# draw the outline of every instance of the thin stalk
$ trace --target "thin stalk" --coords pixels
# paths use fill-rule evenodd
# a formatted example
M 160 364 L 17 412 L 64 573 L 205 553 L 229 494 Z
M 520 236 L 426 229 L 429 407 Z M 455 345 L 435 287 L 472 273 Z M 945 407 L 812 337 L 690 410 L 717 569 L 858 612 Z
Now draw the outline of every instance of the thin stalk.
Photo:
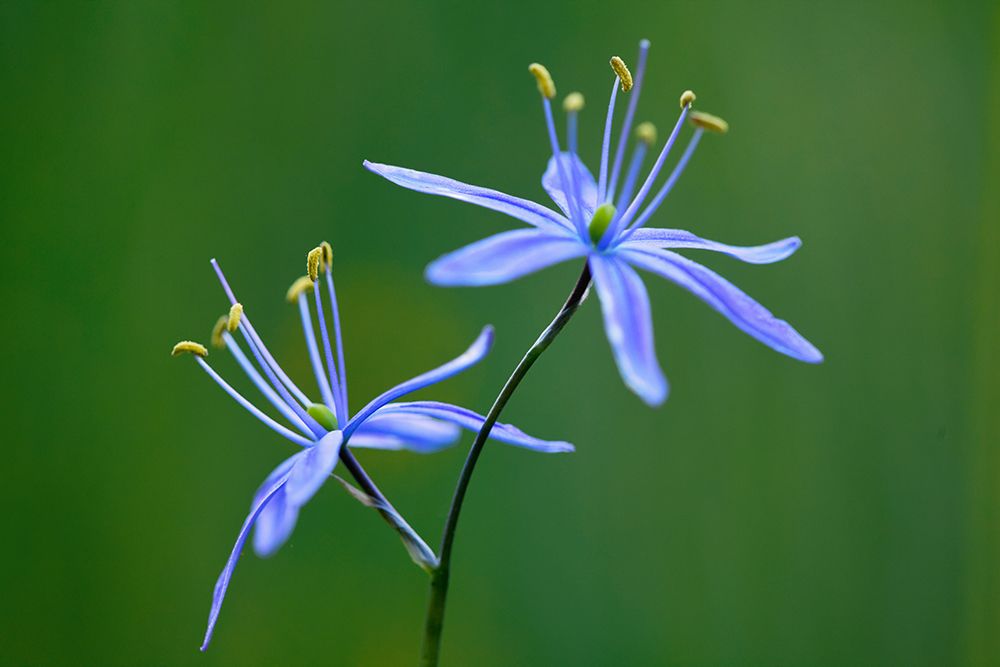
M 456 486 L 445 524 L 439 555 L 439 565 L 431 574 L 430 593 L 420 660 L 420 667 L 438 667 L 440 647 L 450 574 L 450 563 L 457 525 L 468 487 L 477 462 L 490 433 L 507 403 L 530 368 L 565 326 L 583 301 L 591 281 L 589 265 L 585 264 L 581 274 L 568 298 L 556 316 L 522 358 L 496 398 L 470 449 Z

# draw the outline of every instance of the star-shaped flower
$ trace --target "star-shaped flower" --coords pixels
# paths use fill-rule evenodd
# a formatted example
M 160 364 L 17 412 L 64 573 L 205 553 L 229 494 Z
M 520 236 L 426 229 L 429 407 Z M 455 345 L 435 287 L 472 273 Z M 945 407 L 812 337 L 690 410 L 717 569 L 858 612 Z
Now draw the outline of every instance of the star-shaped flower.
M 470 347 L 458 357 L 436 368 L 390 388 L 353 414 L 349 412 L 340 319 L 332 273 L 332 249 L 325 243 L 309 254 L 309 274 L 291 286 L 287 298 L 299 306 L 306 342 L 322 401 L 314 403 L 283 371 L 258 335 L 215 260 L 211 262 L 231 304 L 230 312 L 218 321 L 212 335 L 214 345 L 227 348 L 255 387 L 288 424 L 283 424 L 263 412 L 225 381 L 207 362 L 208 349 L 198 343 L 183 341 L 175 346 L 172 354 L 190 353 L 201 367 L 230 396 L 272 430 L 302 449 L 274 468 L 257 491 L 228 560 L 217 581 L 202 651 L 208 647 L 230 579 L 250 530 L 254 529 L 253 547 L 260 557 L 273 554 L 290 537 L 300 510 L 330 477 L 339 459 L 354 461 L 344 448 L 407 449 L 419 452 L 434 452 L 456 440 L 462 428 L 478 431 L 485 421 L 481 415 L 456 405 L 431 401 L 396 402 L 400 397 L 437 383 L 463 371 L 482 360 L 492 346 L 493 329 L 487 325 Z M 399 532 L 413 559 L 423 567 L 434 567 L 437 556 L 383 497 L 372 497 L 348 486 L 357 497 L 377 508 Z M 538 440 L 507 424 L 495 424 L 490 435 L 493 439 L 537 451 L 551 453 L 573 451 L 570 443 Z M 326 283 L 333 325 L 333 345 L 327 329 L 320 286 Z M 323 343 L 323 357 L 317 343 L 308 294 L 314 295 L 317 320 Z M 255 362 L 251 362 L 234 335 L 239 331 Z
M 696 95 L 687 90 L 680 98 L 681 111 L 671 133 L 637 192 L 636 185 L 648 148 L 655 143 L 655 129 L 650 123 L 639 124 L 637 141 L 620 189 L 618 185 L 643 78 L 649 42 L 641 41 L 635 79 L 619 57 L 612 58 L 613 80 L 603 139 L 599 175 L 597 180 L 577 155 L 577 115 L 584 103 L 579 92 L 566 96 L 563 107 L 567 113 L 567 152 L 560 149 L 550 104 L 556 89 L 547 69 L 535 63 L 529 69 L 538 81 L 552 154 L 541 184 L 560 211 L 497 191 L 414 170 L 366 161 L 365 167 L 392 182 L 415 191 L 457 199 L 509 215 L 532 227 L 497 234 L 445 255 L 427 266 L 426 278 L 434 284 L 452 286 L 480 286 L 504 283 L 564 261 L 585 256 L 603 309 L 606 333 L 624 382 L 650 406 L 663 403 L 669 388 L 656 357 L 648 293 L 635 268 L 661 276 L 691 291 L 747 333 L 781 353 L 814 364 L 823 360 L 820 352 L 790 326 L 715 272 L 677 253 L 674 249 L 700 249 L 724 253 L 747 263 L 761 264 L 776 262 L 789 256 L 802 245 L 797 236 L 755 247 L 738 247 L 710 241 L 685 230 L 646 228 L 646 223 L 660 206 L 687 165 L 705 131 L 726 132 L 729 126 L 720 118 L 691 110 Z M 696 126 L 689 143 L 665 181 L 646 203 L 686 120 Z M 608 177 L 613 119 L 618 89 L 632 92 Z

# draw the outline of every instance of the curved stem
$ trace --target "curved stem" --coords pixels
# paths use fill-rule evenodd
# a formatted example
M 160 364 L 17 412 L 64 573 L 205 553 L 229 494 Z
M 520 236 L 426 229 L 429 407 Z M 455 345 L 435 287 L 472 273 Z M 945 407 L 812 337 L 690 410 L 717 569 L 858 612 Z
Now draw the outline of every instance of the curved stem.
M 568 322 L 584 299 L 591 281 L 589 264 L 585 264 L 577 282 L 562 308 L 520 361 L 496 398 L 470 449 L 456 486 L 445 524 L 439 555 L 439 566 L 431 573 L 430 596 L 426 617 L 423 643 L 420 662 L 421 667 L 436 667 L 438 663 L 450 572 L 450 563 L 457 525 L 467 490 L 478 459 L 493 427 L 507 403 L 530 368 Z

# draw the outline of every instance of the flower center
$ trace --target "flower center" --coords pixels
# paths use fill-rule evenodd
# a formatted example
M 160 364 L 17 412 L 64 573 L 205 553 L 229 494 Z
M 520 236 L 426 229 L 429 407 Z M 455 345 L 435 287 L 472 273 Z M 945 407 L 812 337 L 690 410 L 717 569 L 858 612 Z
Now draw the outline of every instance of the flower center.
M 335 415 L 328 407 L 322 404 L 314 403 L 307 408 L 307 412 L 311 416 L 322 426 L 330 431 L 335 431 L 338 427 L 338 423 Z
M 595 245 L 599 244 L 610 224 L 614 218 L 616 213 L 616 209 L 614 205 L 610 203 L 605 203 L 597 208 L 588 226 L 590 238 Z

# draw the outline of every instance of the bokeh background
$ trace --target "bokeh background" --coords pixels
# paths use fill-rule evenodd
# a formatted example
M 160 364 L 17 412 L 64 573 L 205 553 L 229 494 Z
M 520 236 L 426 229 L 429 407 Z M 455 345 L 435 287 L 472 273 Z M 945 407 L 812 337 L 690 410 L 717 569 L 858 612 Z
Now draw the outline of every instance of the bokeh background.
M 444 290 L 423 283 L 422 268 L 435 256 L 512 225 L 500 215 L 397 189 L 360 168 L 364 158 L 416 167 L 542 200 L 539 179 L 548 151 L 529 61 L 547 63 L 562 93 L 581 89 L 590 103 L 582 121 L 583 157 L 595 161 L 613 53 L 632 59 L 640 36 L 654 42 L 639 118 L 670 125 L 681 89 L 697 90 L 699 107 L 730 119 L 730 135 L 708 138 L 655 222 L 746 245 L 798 234 L 806 245 L 778 266 L 750 266 L 722 257 L 702 257 L 816 342 L 828 358 L 819 368 L 793 362 L 745 336 L 688 293 L 650 278 L 659 355 L 674 389 L 667 404 L 651 411 L 621 385 L 605 340 L 596 299 L 589 302 L 525 383 L 504 417 L 535 434 L 577 442 L 577 454 L 547 457 L 498 445 L 486 450 L 459 533 L 444 656 L 445 665 L 1000 665 L 999 345 L 1000 17 L 995 3 L 901 0 L 881 3 L 707 2 L 386 3 L 8 2 L 0 3 L 0 301 L 3 305 L 0 663 L 14 665 L 412 665 L 420 638 L 426 580 L 384 524 L 332 485 L 306 507 L 292 541 L 269 561 L 244 554 L 210 652 L 197 652 L 214 583 L 260 479 L 291 450 L 223 395 L 190 361 L 168 356 L 178 338 L 204 339 L 226 303 L 207 262 L 218 256 L 262 332 L 295 378 L 309 377 L 297 314 L 282 298 L 312 246 L 328 238 L 335 250 L 354 403 L 452 356 L 488 321 L 497 326 L 496 350 L 484 365 L 425 394 L 484 410 L 517 358 L 555 311 L 578 272 L 569 264 L 500 288 Z M 361 452 L 361 458 L 416 527 L 435 543 L 468 438 L 436 456 Z M 231 359 L 215 354 L 217 369 L 236 378 Z

